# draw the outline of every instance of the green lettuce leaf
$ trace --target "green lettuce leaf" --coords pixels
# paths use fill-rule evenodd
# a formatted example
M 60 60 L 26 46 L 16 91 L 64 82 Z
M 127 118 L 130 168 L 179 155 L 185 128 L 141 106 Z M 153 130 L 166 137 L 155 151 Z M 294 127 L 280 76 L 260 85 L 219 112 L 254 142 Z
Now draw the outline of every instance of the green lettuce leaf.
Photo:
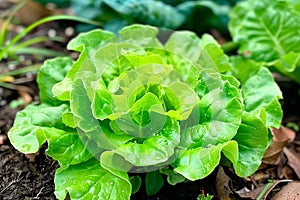
M 160 169 L 160 173 L 167 175 L 167 179 L 168 183 L 172 185 L 177 185 L 175 184 L 180 183 L 186 180 L 186 178 L 180 174 L 175 172 L 176 171 L 172 170 L 168 167 L 166 168 L 164 168 Z
M 56 130 L 58 131 L 49 132 L 45 132 L 46 137 L 48 141 L 48 145 L 47 154 L 59 162 L 60 166 L 65 166 L 72 165 L 84 162 L 91 158 L 92 158 L 92 156 L 85 145 L 82 142 L 77 133 L 78 132 L 68 132 L 62 131 Z
M 228 141 L 228 142 L 216 145 L 212 145 L 208 147 L 199 147 L 191 149 L 186 150 L 173 165 L 174 165 L 174 171 L 182 175 L 186 178 L 193 181 L 196 180 L 201 179 L 209 175 L 218 165 L 220 161 L 221 157 L 221 151 L 225 151 L 222 153 L 229 152 L 232 157 L 229 157 L 231 161 L 235 161 L 236 163 L 238 151 L 238 146 L 237 142 L 233 141 Z
M 78 136 L 76 130 L 66 127 L 63 123 L 60 117 L 63 113 L 68 111 L 68 106 L 64 104 L 56 107 L 49 106 L 45 104 L 40 105 L 30 105 L 24 110 L 17 114 L 14 126 L 8 133 L 11 142 L 15 148 L 24 153 L 36 153 L 43 144 L 48 140 L 48 145 L 47 154 L 56 160 L 58 160 L 60 164 L 66 166 L 72 164 L 82 163 L 92 157 Z
M 45 62 L 40 69 L 39 74 L 38 72 L 37 82 L 39 86 L 40 96 L 40 100 L 44 103 L 46 103 L 50 105 L 54 105 L 54 106 L 62 104 L 62 102 L 55 98 L 53 94 L 52 93 L 52 87 L 57 83 L 62 81 L 71 67 L 74 61 L 71 58 L 67 57 L 63 58 L 60 57 L 49 60 L 45 61 Z
M 181 141 L 181 145 L 187 148 L 203 146 L 205 147 L 209 145 L 223 143 L 228 141 L 234 137 L 240 125 L 241 121 L 242 108 L 241 101 L 241 95 L 238 89 L 227 81 L 223 81 L 220 76 L 213 74 L 202 73 L 196 85 L 195 90 L 201 99 L 198 106 L 191 115 L 190 119 L 180 125 L 185 128 L 182 132 Z M 191 122 L 195 124 L 188 124 Z
M 161 131 L 153 136 L 141 141 L 138 138 L 127 143 L 121 145 L 117 148 L 111 151 L 107 151 L 101 154 L 101 164 L 123 171 L 128 171 L 132 170 L 132 166 L 137 168 L 133 170 L 141 171 L 148 171 L 158 169 L 158 166 L 165 165 L 169 162 L 171 164 L 175 151 L 175 147 L 178 145 L 180 138 L 179 124 L 169 119 L 164 126 Z
M 193 64 L 193 67 L 199 70 L 204 70 L 205 68 L 208 70 L 214 70 L 222 73 L 227 71 L 230 69 L 228 57 L 225 55 L 219 45 L 210 35 L 204 34 L 200 40 L 197 35 L 191 32 L 185 31 L 181 32 L 176 32 L 172 34 L 168 40 L 165 45 L 166 50 L 170 51 L 174 54 L 180 55 L 181 59 L 183 59 Z M 175 69 L 180 70 L 180 63 L 177 65 L 175 65 Z M 177 62 L 173 62 L 174 64 Z
M 61 117 L 62 113 L 66 112 L 68 110 L 68 106 L 64 104 L 57 107 L 52 107 L 45 104 L 35 106 L 37 105 L 29 105 L 23 110 L 18 113 L 17 114 L 14 124 L 14 126 L 8 133 L 9 138 L 14 147 L 20 151 L 24 153 L 36 153 L 42 145 L 46 140 L 45 132 L 54 132 L 63 130 L 68 129 L 62 122 Z
M 275 82 L 271 73 L 268 69 L 253 61 L 241 58 L 242 57 L 232 57 L 231 59 L 233 68 L 232 72 L 234 76 L 238 78 L 241 83 L 241 88 L 245 106 L 245 110 L 249 112 L 255 112 L 258 116 L 263 108 L 266 113 L 267 117 L 266 122 L 267 127 L 273 127 L 280 128 L 281 122 L 283 115 L 279 101 L 282 97 L 282 94 L 278 86 Z
M 233 164 L 235 171 L 239 176 L 244 177 L 248 176 L 252 174 L 257 170 L 261 163 L 262 158 L 269 144 L 268 134 L 269 134 L 267 127 L 264 124 L 259 118 L 251 113 L 244 112 L 243 114 L 242 123 L 236 135 L 233 139 L 237 142 L 238 146 L 238 162 L 234 163 Z
M 70 92 L 72 89 L 73 80 L 81 67 L 82 65 L 86 68 L 91 71 L 95 71 L 95 67 L 89 55 L 93 55 L 93 51 L 97 48 L 109 41 L 114 39 L 114 34 L 107 31 L 99 30 L 94 30 L 87 33 L 80 33 L 77 37 L 70 41 L 67 47 L 70 50 L 81 52 L 79 57 L 72 67 L 68 72 L 64 78 L 64 80 L 54 85 L 52 91 L 55 97 L 56 98 L 62 101 L 70 101 Z
M 58 58 L 47 61 L 40 71 L 38 83 L 41 89 L 41 105 L 29 105 L 17 115 L 14 126 L 9 133 L 10 142 L 19 150 L 25 153 L 35 153 L 46 141 L 48 145 L 47 154 L 59 162 L 60 166 L 55 177 L 55 192 L 58 199 L 65 199 L 68 194 L 73 199 L 129 199 L 132 192 L 136 192 L 141 184 L 140 178 L 131 178 L 133 189 L 127 173 L 147 173 L 147 192 L 154 195 L 164 183 L 161 173 L 167 175 L 168 182 L 173 185 L 186 180 L 197 180 L 208 176 L 219 164 L 222 156 L 231 161 L 238 176 L 248 176 L 256 170 L 268 145 L 268 127 L 278 127 L 283 116 L 279 101 L 281 93 L 267 68 L 241 58 L 233 58 L 231 62 L 214 39 L 207 34 L 200 38 L 191 32 L 183 31 L 172 34 L 164 45 L 158 41 L 158 28 L 141 25 L 132 25 L 121 30 L 118 35 L 102 30 L 96 30 L 81 34 L 69 43 L 68 48 L 81 53 L 75 62 L 66 58 Z M 296 66 L 297 58 L 292 54 L 285 57 L 285 61 Z M 120 0 L 109 3 L 119 4 Z M 153 185 L 153 178 L 157 184 Z
M 91 109 L 86 109 L 91 106 L 91 103 L 86 92 L 86 87 L 81 79 L 77 79 L 75 82 L 76 87 L 72 90 L 71 99 L 71 110 L 74 115 L 75 122 L 77 126 L 77 130 L 81 138 L 85 144 L 88 140 L 92 140 L 97 143 L 98 149 L 98 153 L 105 149 L 109 150 L 115 148 L 121 144 L 125 143 L 133 138 L 129 135 L 121 134 L 117 134 L 113 133 L 107 125 L 105 121 L 98 121 L 93 115 Z M 86 145 L 87 148 L 94 148 L 94 145 Z M 91 151 L 95 152 L 94 150 Z
M 125 173 L 119 173 L 119 177 L 113 174 L 100 166 L 99 161 L 95 159 L 90 160 L 76 165 L 73 165 L 66 169 L 59 168 L 56 173 L 54 181 L 55 183 L 55 193 L 56 197 L 60 200 L 64 200 L 69 193 L 70 198 L 74 200 L 82 200 L 99 199 L 108 200 L 129 199 L 131 192 L 131 184 L 128 175 Z
M 146 175 L 145 182 L 146 188 L 146 192 L 148 196 L 154 195 L 155 194 L 161 189 L 164 184 L 164 180 L 161 173 L 158 171 L 151 171 L 153 172 L 148 172 Z

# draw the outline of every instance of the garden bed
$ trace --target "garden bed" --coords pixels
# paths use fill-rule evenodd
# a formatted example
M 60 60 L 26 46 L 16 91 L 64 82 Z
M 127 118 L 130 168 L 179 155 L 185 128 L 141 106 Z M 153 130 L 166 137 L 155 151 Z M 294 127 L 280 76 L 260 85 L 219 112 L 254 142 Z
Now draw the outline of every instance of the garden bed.
M 199 194 L 208 195 L 213 195 L 215 199 L 225 199 L 229 197 L 232 199 L 237 199 L 246 198 L 255 199 L 270 182 L 272 179 L 274 188 L 270 189 L 264 193 L 266 199 L 270 199 L 280 193 L 282 188 L 290 182 L 297 183 L 300 178 L 300 134 L 299 130 L 300 122 L 300 86 L 295 82 L 283 76 L 273 73 L 274 78 L 280 87 L 283 93 L 283 99 L 281 103 L 283 110 L 283 116 L 282 125 L 289 127 L 289 129 L 284 128 L 279 131 L 279 135 L 283 135 L 290 139 L 290 141 L 277 141 L 280 147 L 275 147 L 269 151 L 257 172 L 249 177 L 243 178 L 238 177 L 231 167 L 218 167 L 207 177 L 200 180 L 184 183 L 180 183 L 175 186 L 165 184 L 159 192 L 152 196 L 147 196 L 144 183 L 139 191 L 131 196 L 131 199 L 167 200 L 170 199 L 197 199 Z M 12 126 L 17 112 L 23 109 L 30 103 L 34 101 L 40 102 L 39 93 L 36 81 L 36 73 L 27 73 L 16 77 L 16 81 L 20 80 L 15 86 L 23 86 L 31 90 L 23 90 L 18 87 L 14 90 L 0 87 L 0 199 L 55 199 L 54 190 L 54 179 L 55 171 L 59 166 L 58 162 L 45 154 L 48 145 L 44 144 L 38 153 L 25 155 L 16 150 L 11 144 L 8 138 L 7 133 Z M 48 41 L 38 45 L 38 47 L 51 49 L 62 52 L 74 58 L 79 54 L 66 51 L 66 44 L 74 35 L 66 35 L 66 28 L 74 28 L 72 23 L 66 26 L 64 22 L 51 22 L 35 29 L 27 35 L 25 39 L 34 37 L 47 35 L 54 30 L 57 35 L 63 38 L 62 43 Z M 29 63 L 33 64 L 43 62 L 47 57 L 42 58 L 33 55 L 29 56 L 22 56 L 21 61 L 15 68 L 23 68 Z M 10 70 L 7 66 L 11 65 L 11 60 L 3 60 L 0 64 L 0 72 L 4 72 Z M 295 195 L 299 194 L 299 190 L 293 190 L 295 186 L 289 186 L 288 191 L 296 191 Z M 0 11 L 8 8 L 1 4 Z M 11 31 L 16 32 L 19 27 L 13 27 Z M 145 174 L 141 174 L 142 181 L 145 179 Z M 292 136 L 295 131 L 295 138 Z

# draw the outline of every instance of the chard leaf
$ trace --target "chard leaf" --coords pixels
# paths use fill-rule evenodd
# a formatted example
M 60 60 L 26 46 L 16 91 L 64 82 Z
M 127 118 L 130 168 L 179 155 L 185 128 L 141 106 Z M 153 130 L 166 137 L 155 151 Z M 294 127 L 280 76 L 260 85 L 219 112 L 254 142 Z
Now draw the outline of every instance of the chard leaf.
M 29 105 L 23 110 L 17 113 L 13 128 L 8 132 L 9 139 L 16 149 L 24 153 L 34 153 L 38 151 L 42 144 L 46 142 L 46 137 L 45 132 L 53 133 L 63 131 L 68 129 L 63 123 L 61 119 L 61 115 L 68 110 L 68 106 L 64 104 L 57 107 L 52 107 L 45 104 L 42 104 L 37 106 L 33 105 Z
M 100 166 L 99 161 L 95 159 L 90 160 L 76 165 L 70 165 L 67 169 L 59 168 L 56 173 L 54 181 L 55 183 L 55 193 L 56 197 L 60 200 L 64 200 L 69 193 L 71 199 L 76 200 L 80 200 L 101 199 L 105 200 L 130 199 L 131 187 L 128 175 L 125 173 L 119 173 L 119 177 L 113 174 Z
M 180 4 L 176 6 L 177 10 L 182 13 L 186 17 L 186 21 L 183 25 L 183 29 L 192 30 L 200 35 L 199 33 L 204 33 L 210 31 L 208 30 L 217 29 L 221 32 L 226 32 L 227 28 L 227 24 L 229 20 L 228 14 L 230 10 L 230 6 L 225 4 L 229 4 L 233 2 L 202 0 L 197 0 L 193 1 L 184 1 Z M 197 19 L 201 19 L 201 26 L 200 24 Z
M 274 61 L 274 62 L 269 63 L 268 65 L 275 66 L 276 69 L 282 74 L 287 76 L 300 84 L 300 52 L 297 53 L 293 52 L 289 52 L 289 53 L 285 55 L 279 59 Z
M 201 179 L 209 175 L 218 165 L 220 161 L 221 157 L 221 153 L 222 151 L 227 153 L 227 155 L 232 162 L 237 162 L 238 146 L 237 142 L 233 141 L 229 141 L 224 143 L 216 145 L 212 145 L 208 147 L 199 147 L 191 149 L 188 149 L 181 154 L 177 161 L 173 163 L 174 167 L 174 171 L 182 175 L 186 178 L 193 181 L 196 180 Z
M 244 177 L 248 176 L 252 174 L 257 170 L 261 163 L 262 158 L 266 150 L 269 145 L 268 140 L 268 129 L 260 119 L 255 115 L 251 113 L 243 112 L 242 123 L 236 135 L 233 140 L 237 141 L 239 150 L 238 155 L 238 162 L 234 163 L 233 164 L 235 171 L 239 176 Z
M 241 83 L 241 88 L 245 106 L 245 110 L 249 112 L 253 112 L 259 114 L 264 107 L 267 116 L 266 123 L 267 127 L 273 127 L 280 128 L 281 120 L 283 115 L 279 101 L 280 98 L 282 98 L 282 94 L 278 86 L 275 82 L 272 75 L 268 69 L 258 64 L 253 61 L 244 59 L 240 57 L 236 57 L 232 59 L 233 70 L 232 71 L 233 75 L 239 79 Z
M 67 73 L 70 69 L 73 63 L 72 59 L 67 57 L 63 58 L 62 57 L 58 57 L 50 60 L 45 61 L 45 62 L 40 69 L 39 74 L 38 72 L 37 82 L 39 86 L 39 91 L 40 91 L 39 95 L 42 102 L 54 106 L 62 104 L 62 102 L 55 98 L 52 92 L 52 87 L 57 83 L 63 80 Z
M 148 24 L 156 26 L 172 28 L 177 28 L 182 25 L 186 17 L 179 12 L 174 7 L 164 4 L 163 2 L 151 0 L 145 1 L 129 0 L 103 0 L 105 3 L 116 11 L 133 19 L 137 22 Z
M 300 14 L 295 7 L 285 1 L 250 0 L 239 3 L 230 14 L 231 20 L 229 24 L 229 28 L 234 40 L 240 45 L 239 52 L 257 61 L 268 62 L 268 66 L 276 63 L 275 66 L 281 73 L 288 75 L 295 80 L 299 82 L 299 78 L 290 72 L 295 70 L 297 64 L 297 75 L 299 72 L 298 56 L 293 54 L 299 54 L 300 50 L 300 47 L 297 42 L 300 37 Z

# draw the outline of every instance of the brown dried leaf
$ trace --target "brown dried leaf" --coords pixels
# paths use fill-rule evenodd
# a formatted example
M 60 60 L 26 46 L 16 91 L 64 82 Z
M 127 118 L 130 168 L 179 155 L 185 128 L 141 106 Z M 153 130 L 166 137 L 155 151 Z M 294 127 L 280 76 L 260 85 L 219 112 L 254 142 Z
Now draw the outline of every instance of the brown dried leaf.
M 271 128 L 271 129 L 273 136 L 273 141 L 276 142 L 290 142 L 294 140 L 296 136 L 295 130 L 294 132 L 292 129 L 282 126 L 280 129 Z
M 20 96 L 23 100 L 25 105 L 27 105 L 31 103 L 33 99 L 32 99 L 31 95 L 27 92 L 26 91 L 18 90 L 18 92 Z
M 279 184 L 282 183 L 287 182 L 291 182 L 291 180 L 277 180 L 273 181 L 271 183 L 265 184 L 265 186 L 261 192 L 263 192 L 263 194 L 258 194 L 263 196 L 260 197 L 261 200 L 265 200 L 273 189 Z
M 262 171 L 257 171 L 256 173 L 250 176 L 250 180 L 253 181 L 259 181 L 263 179 L 268 179 L 270 177 L 269 174 L 266 173 Z
M 235 191 L 235 193 L 236 193 L 242 198 L 252 199 L 256 199 L 257 197 L 261 192 L 264 188 L 266 184 L 265 185 L 261 185 L 254 189 L 255 190 L 250 191 L 249 189 L 245 188 L 242 189 L 238 191 Z
M 284 154 L 287 156 L 288 160 L 288 165 L 294 170 L 298 177 L 299 179 L 300 177 L 300 155 L 299 155 L 296 153 L 292 151 L 286 147 L 284 147 L 283 150 Z
M 281 190 L 271 199 L 274 200 L 289 200 L 291 199 L 300 200 L 300 182 L 292 182 L 290 183 L 289 183 L 285 186 L 281 188 Z
M 286 146 L 287 143 L 292 141 L 295 139 L 296 135 L 296 133 L 291 129 L 290 129 L 283 126 L 279 129 L 272 128 L 271 130 L 273 135 L 273 139 L 271 144 L 267 150 L 263 158 L 262 162 L 266 164 L 277 165 L 279 165 L 281 160 L 280 157 L 280 155 L 284 146 Z
M 35 162 L 35 158 L 39 155 L 39 152 L 36 153 L 26 154 L 25 153 L 25 157 L 30 161 L 28 162 Z
M 264 155 L 262 162 L 266 164 L 277 165 L 279 165 L 281 160 L 280 155 L 284 146 L 288 143 L 286 142 L 276 142 L 272 141 L 270 146 L 268 148 Z
M 286 179 L 293 179 L 294 177 L 294 172 L 290 166 L 286 165 L 284 166 L 280 169 L 280 171 L 279 178 L 281 179 L 285 178 Z
M 229 185 L 231 180 L 226 174 L 222 166 L 219 166 L 216 178 L 216 183 L 215 181 L 216 187 L 218 198 L 220 200 L 230 200 L 230 199 L 229 195 L 233 193 Z
M 49 10 L 48 10 L 39 3 L 34 1 L 29 0 L 25 0 L 26 2 L 22 8 L 17 12 L 17 16 L 21 19 L 23 23 L 28 24 L 34 23 L 35 22 L 40 19 L 49 15 L 50 14 Z

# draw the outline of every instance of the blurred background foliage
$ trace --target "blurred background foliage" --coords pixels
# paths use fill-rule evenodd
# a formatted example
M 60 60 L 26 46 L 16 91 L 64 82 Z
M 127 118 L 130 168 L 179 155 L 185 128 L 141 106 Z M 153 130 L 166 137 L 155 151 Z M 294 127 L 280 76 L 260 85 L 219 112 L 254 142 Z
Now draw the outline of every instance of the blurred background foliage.
M 75 15 L 86 18 L 99 21 L 103 23 L 103 28 L 110 31 L 116 32 L 125 26 L 135 23 L 147 24 L 170 29 L 179 30 L 190 30 L 195 32 L 199 35 L 206 33 L 210 33 L 217 37 L 222 35 L 222 37 L 229 38 L 228 25 L 229 17 L 229 13 L 235 4 L 242 0 L 142 0 L 144 1 L 138 0 L 34 0 L 44 5 L 54 5 L 58 8 L 71 8 Z M 85 24 L 79 24 L 76 28 L 78 32 L 86 31 L 95 27 Z

